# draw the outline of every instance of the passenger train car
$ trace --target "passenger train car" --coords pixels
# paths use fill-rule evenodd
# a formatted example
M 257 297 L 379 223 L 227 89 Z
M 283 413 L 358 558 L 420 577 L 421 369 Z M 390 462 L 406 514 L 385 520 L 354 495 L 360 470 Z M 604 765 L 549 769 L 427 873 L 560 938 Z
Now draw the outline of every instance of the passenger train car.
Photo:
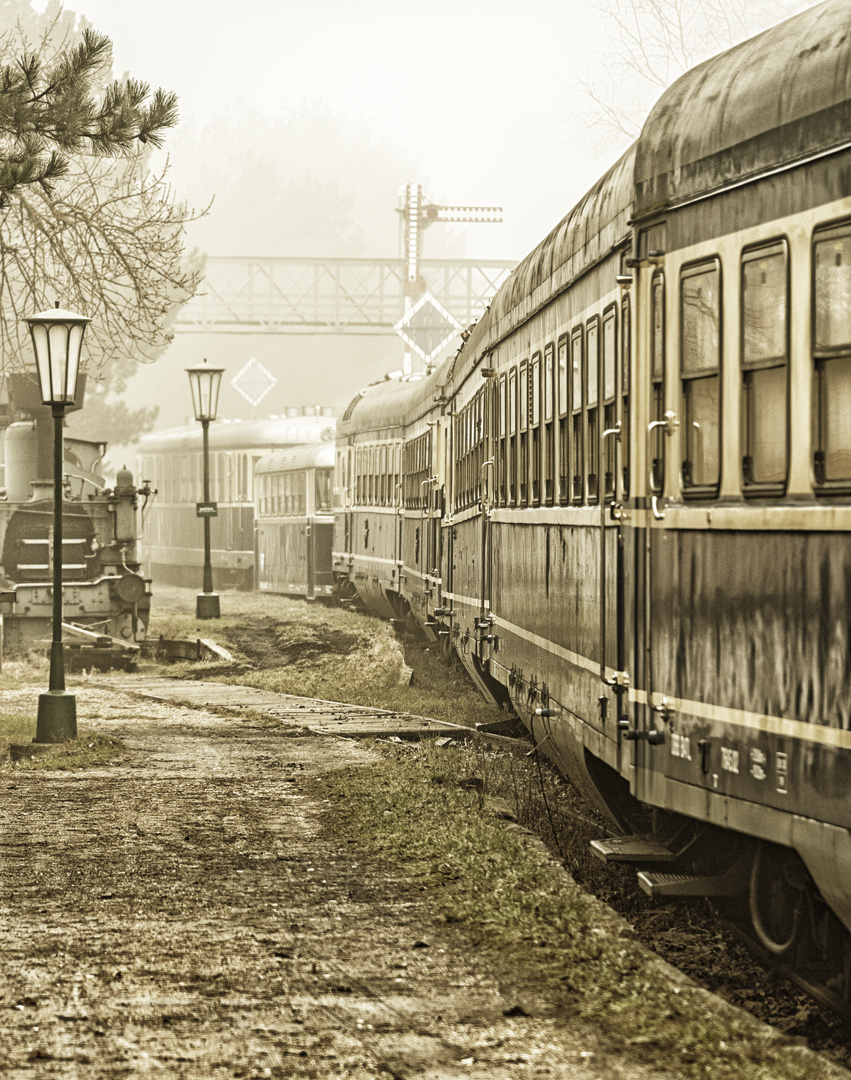
M 334 521 L 331 498 L 334 466 L 334 444 L 330 442 L 282 450 L 266 455 L 258 461 L 254 469 L 256 546 L 255 587 L 260 591 L 303 597 L 310 600 L 330 596 L 333 589 L 331 558 Z
M 329 409 L 317 407 L 290 407 L 286 416 L 247 421 L 214 421 L 209 428 L 210 499 L 217 504 L 217 515 L 211 519 L 211 558 L 215 587 L 254 588 L 255 576 L 255 467 L 266 455 L 302 444 L 318 445 L 333 442 L 335 421 Z M 148 434 L 140 441 L 136 469 L 158 493 L 148 519 L 143 544 L 144 558 L 154 581 L 189 586 L 199 584 L 204 560 L 204 531 L 195 509 L 203 494 L 203 440 L 201 424 Z
M 78 631 L 65 631 L 65 640 L 86 642 L 85 656 L 102 665 L 126 666 L 139 650 L 125 648 L 145 639 L 150 613 L 150 583 L 143 578 L 138 547 L 138 513 L 148 502 L 150 491 L 135 486 L 131 471 L 119 469 L 115 486 L 108 488 L 99 468 L 106 451 L 106 444 L 66 436 L 64 440 L 64 487 L 62 564 L 64 622 Z M 22 374 L 10 374 L 3 380 L 0 413 L 0 602 L 5 647 L 12 652 L 27 649 L 51 637 L 53 613 L 53 546 L 54 483 L 53 478 L 54 426 L 51 409 L 42 405 L 37 382 Z M 80 376 L 77 405 L 67 411 L 80 408 L 86 377 Z
M 851 1008 L 851 663 L 848 613 L 851 597 L 851 57 L 847 2 L 825 2 L 697 67 L 664 92 L 634 144 L 510 276 L 455 356 L 429 376 L 375 385 L 357 396 L 343 416 L 338 439 L 334 568 L 339 592 L 357 592 L 374 612 L 410 616 L 461 659 L 486 694 L 512 703 L 539 745 L 625 835 L 596 845 L 601 858 L 637 863 L 643 887 L 653 895 L 735 896 L 762 947 L 830 1001 Z

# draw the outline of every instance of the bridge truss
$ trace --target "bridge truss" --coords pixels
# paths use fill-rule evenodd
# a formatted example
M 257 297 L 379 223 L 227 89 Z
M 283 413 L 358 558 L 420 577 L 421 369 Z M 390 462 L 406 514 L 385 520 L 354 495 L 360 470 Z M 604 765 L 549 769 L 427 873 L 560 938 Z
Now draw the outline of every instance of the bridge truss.
M 353 334 L 378 335 L 391 333 L 405 312 L 408 269 L 405 259 L 215 257 L 207 257 L 201 293 L 184 306 L 173 329 L 182 333 Z M 497 260 L 422 260 L 420 288 L 438 301 L 464 327 L 479 317 L 515 264 Z

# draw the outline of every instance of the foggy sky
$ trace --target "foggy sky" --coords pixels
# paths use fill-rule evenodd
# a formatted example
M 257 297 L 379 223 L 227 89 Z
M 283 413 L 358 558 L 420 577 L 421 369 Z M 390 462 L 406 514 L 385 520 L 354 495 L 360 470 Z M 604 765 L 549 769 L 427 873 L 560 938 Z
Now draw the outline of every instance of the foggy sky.
M 518 259 L 534 247 L 618 156 L 628 143 L 589 131 L 581 80 L 607 78 L 601 14 L 585 0 L 433 0 L 417 5 L 388 0 L 132 0 L 69 0 L 68 5 L 114 41 L 115 69 L 178 93 L 182 125 L 168 140 L 174 189 L 195 207 L 220 194 L 208 218 L 188 233 L 188 244 L 212 255 L 275 253 L 276 197 L 286 183 L 307 167 L 298 150 L 278 153 L 275 124 L 301 106 L 322 103 L 335 115 L 351 117 L 353 129 L 390 146 L 383 173 L 366 200 L 363 175 L 342 177 L 362 193 L 352 213 L 363 220 L 363 256 L 386 257 L 398 231 L 397 188 L 408 180 L 423 183 L 426 195 L 437 203 L 504 206 L 503 225 L 436 226 L 425 235 L 425 257 L 444 255 L 441 244 L 470 258 Z M 227 383 L 252 356 L 259 360 L 281 380 L 261 406 L 261 414 L 282 412 L 287 404 L 324 404 L 341 408 L 361 386 L 400 366 L 402 346 L 396 337 L 366 339 L 261 335 L 179 335 L 154 371 L 143 369 L 130 386 L 135 399 L 160 402 L 160 427 L 184 423 L 191 413 L 183 369 L 206 358 L 227 368 L 220 407 L 225 415 L 250 416 L 254 411 Z M 258 161 L 250 184 L 233 186 L 233 174 L 248 157 Z M 309 171 L 322 173 L 321 156 Z M 227 112 L 230 124 L 216 122 Z

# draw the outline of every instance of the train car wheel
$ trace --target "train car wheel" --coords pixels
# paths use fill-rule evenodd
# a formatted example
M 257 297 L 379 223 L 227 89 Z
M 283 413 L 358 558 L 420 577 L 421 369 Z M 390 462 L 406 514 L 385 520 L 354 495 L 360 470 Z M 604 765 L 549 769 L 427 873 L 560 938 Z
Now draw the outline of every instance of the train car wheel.
M 789 953 L 800 941 L 805 919 L 808 892 L 810 885 L 808 873 L 797 852 L 761 841 L 757 846 L 752 865 L 750 884 L 750 911 L 753 927 L 761 943 L 772 955 L 780 957 Z

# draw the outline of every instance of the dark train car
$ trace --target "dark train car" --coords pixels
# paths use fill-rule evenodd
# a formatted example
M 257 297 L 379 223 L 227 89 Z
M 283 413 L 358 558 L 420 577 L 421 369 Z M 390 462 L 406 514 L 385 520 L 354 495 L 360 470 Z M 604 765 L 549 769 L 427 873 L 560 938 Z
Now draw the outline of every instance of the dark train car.
M 411 375 L 400 381 L 388 380 L 361 391 L 348 408 L 341 421 L 341 433 L 337 443 L 337 466 L 335 490 L 335 534 L 334 569 L 341 596 L 357 594 L 373 613 L 389 618 L 399 615 L 403 576 L 420 572 L 405 568 L 403 531 L 408 519 L 411 483 L 418 483 L 417 503 L 426 490 L 419 477 L 409 479 L 407 487 L 403 484 L 404 468 L 403 461 L 405 429 L 411 400 L 418 392 L 423 376 Z M 424 544 L 418 548 L 412 565 L 422 568 L 426 550 Z
M 247 421 L 216 421 L 209 426 L 210 500 L 217 503 L 217 515 L 211 519 L 211 559 L 216 587 L 252 589 L 255 577 L 255 550 L 254 527 L 255 504 L 254 467 L 265 454 L 297 445 L 330 442 L 334 437 L 334 419 L 326 408 L 291 408 L 286 416 Z M 140 440 L 136 469 L 158 493 L 147 522 L 142 552 L 154 581 L 189 586 L 199 584 L 204 561 L 204 535 L 195 507 L 203 495 L 203 453 L 201 424 L 151 434 Z
M 626 836 L 596 845 L 600 857 L 634 862 L 650 895 L 733 896 L 760 945 L 824 998 L 851 1011 L 851 838 L 848 608 L 851 568 L 851 59 L 847 3 L 836 0 L 817 6 L 693 69 L 665 91 L 633 146 L 505 282 L 459 352 L 419 387 L 372 388 L 350 405 L 338 448 L 338 488 L 352 492 L 351 452 L 368 443 L 386 472 L 370 472 L 373 493 L 398 482 L 406 492 L 396 549 L 377 551 L 364 598 L 382 590 L 451 647 L 494 699 L 509 698 L 536 741 Z M 370 556 L 359 515 L 373 527 L 362 495 L 338 515 L 334 567 L 349 587 L 360 587 Z M 403 474 L 397 479 L 381 449 L 403 440 Z M 389 558 L 399 566 L 399 589 L 383 569 Z
M 334 464 L 334 444 L 330 442 L 277 451 L 260 458 L 254 469 L 256 549 L 255 568 L 255 586 L 259 591 L 304 597 L 310 600 L 331 595 L 333 586 L 332 563 L 333 518 L 332 495 Z
M 64 485 L 62 567 L 64 621 L 71 626 L 130 645 L 144 641 L 150 614 L 150 587 L 142 575 L 138 543 L 138 510 L 148 502 L 149 491 L 136 488 L 131 471 L 120 469 L 115 486 L 109 489 L 98 469 L 106 450 L 106 444 L 66 436 L 64 443 Z M 0 498 L 0 611 L 3 615 L 5 646 L 9 651 L 21 651 L 51 637 L 53 610 L 52 540 L 54 500 L 53 463 L 53 421 L 51 408 L 42 406 L 37 384 L 22 374 L 13 374 L 4 379 L 0 429 L 2 484 Z M 108 662 L 111 647 L 102 642 L 98 661 Z M 77 408 L 84 392 L 84 382 L 81 378 Z M 127 660 L 115 652 L 116 667 Z M 75 639 L 72 630 L 65 639 Z

